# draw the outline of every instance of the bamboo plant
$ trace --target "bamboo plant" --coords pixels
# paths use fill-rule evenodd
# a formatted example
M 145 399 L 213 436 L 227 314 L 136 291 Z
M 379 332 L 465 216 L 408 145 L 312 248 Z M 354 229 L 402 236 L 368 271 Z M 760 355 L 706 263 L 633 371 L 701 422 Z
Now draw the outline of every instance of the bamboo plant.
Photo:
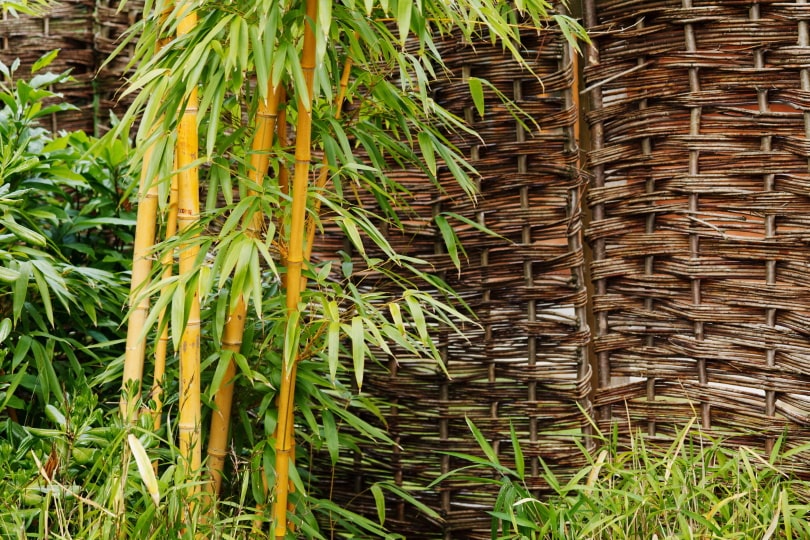
M 215 394 L 215 409 L 212 414 L 208 447 L 208 468 L 211 476 L 210 491 L 215 494 L 219 494 L 227 446 L 236 370 L 235 362 L 230 358 L 223 377 L 223 383 Z M 280 88 L 270 87 L 266 98 L 260 100 L 250 162 L 249 178 L 254 186 L 261 186 L 269 164 L 269 154 L 272 148 L 278 115 Z M 237 294 L 235 298 L 235 304 L 231 306 L 223 331 L 222 348 L 231 355 L 238 354 L 241 348 L 247 315 L 247 305 L 245 295 Z M 258 237 L 262 234 L 263 216 L 260 211 L 253 211 L 246 216 L 245 232 L 252 237 Z M 248 194 L 255 197 L 258 193 L 251 187 Z
M 178 430 L 186 474 L 192 479 L 200 468 L 200 388 L 213 403 L 208 447 L 211 493 L 220 493 L 231 417 L 235 376 L 257 408 L 239 412 L 241 439 L 255 441 L 251 453 L 258 461 L 276 466 L 254 468 L 267 476 L 249 478 L 257 494 L 266 483 L 273 487 L 273 537 L 289 536 L 288 520 L 299 519 L 289 503 L 306 503 L 307 495 L 297 473 L 295 431 L 305 428 L 309 442 L 320 440 L 335 463 L 340 452 L 336 418 L 355 429 L 357 436 L 386 441 L 385 432 L 361 420 L 356 411 L 344 405 L 351 395 L 349 378 L 362 389 L 365 359 L 398 351 L 439 359 L 429 333 L 434 325 L 458 329 L 459 322 L 470 323 L 447 287 L 430 272 L 429 264 L 396 253 L 378 228 L 381 221 L 393 229 L 400 226 L 408 195 L 387 173 L 394 167 L 418 167 L 438 183 L 440 170 L 447 171 L 468 195 L 475 195 L 475 171 L 449 143 L 445 133 L 471 130 L 432 101 L 428 87 L 442 61 L 435 40 L 454 31 L 466 41 L 486 34 L 520 57 L 519 26 L 559 24 L 573 40 L 579 29 L 570 19 L 551 14 L 545 0 L 508 4 L 496 0 L 410 1 L 237 0 L 224 6 L 221 0 L 203 0 L 174 7 L 164 19 L 147 12 L 133 62 L 138 65 L 130 91 L 140 91 L 122 126 L 141 113 L 140 144 L 154 144 L 154 164 L 145 167 L 165 177 L 176 171 L 179 191 L 177 235 L 153 247 L 154 254 L 179 249 L 179 275 L 155 275 L 147 289 L 160 297 L 148 308 L 140 335 L 147 335 L 171 305 L 168 327 L 180 358 Z M 402 293 L 388 296 L 352 287 L 352 264 L 309 262 L 324 206 L 369 268 L 398 274 Z M 227 206 L 208 209 L 226 220 L 220 231 L 198 238 L 195 233 L 204 229 L 198 196 L 200 177 L 214 202 L 218 193 Z M 377 216 L 366 212 L 355 195 L 364 189 L 375 194 L 383 210 Z M 176 31 L 178 36 L 156 55 L 149 52 L 160 37 Z M 218 366 L 214 373 L 199 370 L 202 357 Z M 303 369 L 308 382 L 297 395 L 297 374 Z M 385 255 L 384 260 L 368 255 L 368 243 Z M 420 282 L 439 292 L 440 298 L 419 290 Z M 145 126 L 155 126 L 169 137 L 158 139 Z M 343 102 L 353 103 L 351 114 L 340 114 Z M 254 343 L 245 342 L 244 329 L 249 329 Z M 287 124 L 295 141 L 287 147 Z M 164 95 L 160 102 L 148 101 L 149 95 Z M 302 422 L 296 422 L 295 408 L 302 410 Z M 312 153 L 323 156 L 313 168 Z M 241 197 L 233 200 L 234 185 Z

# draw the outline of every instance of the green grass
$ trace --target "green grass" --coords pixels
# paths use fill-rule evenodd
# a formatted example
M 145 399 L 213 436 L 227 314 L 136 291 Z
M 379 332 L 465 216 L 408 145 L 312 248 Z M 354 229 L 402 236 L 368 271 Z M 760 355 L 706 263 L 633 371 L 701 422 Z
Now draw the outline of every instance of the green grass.
M 588 452 L 583 448 L 589 464 L 569 479 L 561 479 L 544 466 L 544 476 L 552 491 L 550 496 L 536 498 L 526 489 L 523 459 L 517 440 L 513 437 L 516 465 L 514 470 L 503 467 L 476 426 L 469 424 L 487 459 L 468 457 L 476 466 L 487 465 L 500 473 L 500 489 L 492 513 L 492 539 L 596 540 L 647 539 L 773 539 L 810 538 L 810 482 L 797 479 L 786 473 L 787 465 L 807 461 L 810 445 L 785 450 L 784 437 L 778 440 L 769 456 L 759 450 L 733 444 L 728 440 L 708 435 L 692 422 L 680 430 L 672 440 L 662 444 L 640 434 L 633 437 L 628 445 L 619 444 L 617 436 L 607 438 L 599 435 L 596 452 Z

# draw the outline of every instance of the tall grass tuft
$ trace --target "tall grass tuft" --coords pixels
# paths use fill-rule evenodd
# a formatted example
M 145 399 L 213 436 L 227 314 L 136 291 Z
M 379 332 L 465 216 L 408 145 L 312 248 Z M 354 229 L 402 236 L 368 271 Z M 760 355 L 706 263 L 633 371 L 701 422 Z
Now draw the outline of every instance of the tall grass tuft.
M 589 464 L 569 479 L 559 478 L 543 463 L 544 477 L 551 493 L 541 496 L 530 493 L 525 480 L 523 459 L 517 439 L 513 437 L 515 464 L 514 470 L 504 466 L 476 426 L 468 422 L 486 457 L 465 456 L 475 464 L 462 470 L 486 466 L 497 473 L 494 482 L 501 486 L 492 513 L 492 539 L 594 540 L 649 539 L 810 539 L 810 482 L 796 478 L 787 472 L 797 460 L 806 461 L 810 452 L 810 443 L 786 450 L 785 437 L 780 438 L 769 456 L 747 446 L 734 445 L 731 440 L 709 434 L 690 422 L 665 443 L 637 433 L 626 446 L 619 444 L 618 437 L 597 435 L 597 451 L 589 452 L 582 447 Z M 449 475 L 464 474 L 461 469 Z

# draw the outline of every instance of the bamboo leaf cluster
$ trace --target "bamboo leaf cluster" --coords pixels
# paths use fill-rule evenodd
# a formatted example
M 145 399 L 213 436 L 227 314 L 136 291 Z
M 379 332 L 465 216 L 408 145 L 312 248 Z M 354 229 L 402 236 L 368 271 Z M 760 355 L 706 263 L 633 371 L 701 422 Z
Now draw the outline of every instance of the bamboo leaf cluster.
M 352 386 L 362 393 L 367 361 L 408 353 L 442 362 L 430 334 L 439 327 L 459 332 L 473 322 L 462 303 L 425 262 L 395 252 L 381 228 L 401 229 L 409 211 L 409 193 L 388 173 L 408 167 L 423 171 L 443 192 L 446 172 L 470 198 L 476 195 L 476 171 L 450 143 L 449 133 L 475 135 L 467 124 L 438 105 L 431 94 L 431 82 L 444 75 L 438 39 L 489 40 L 499 43 L 521 63 L 520 30 L 529 25 L 541 32 L 550 25 L 568 24 L 571 41 L 584 36 L 570 18 L 556 18 L 546 1 L 511 3 L 491 0 L 437 1 L 297 1 L 191 0 L 175 3 L 147 1 L 132 61 L 137 67 L 127 92 L 138 94 L 120 129 L 125 130 L 138 118 L 136 165 L 141 168 L 140 198 L 121 409 L 127 421 L 136 422 L 147 351 L 156 350 L 152 409 L 157 427 L 168 388 L 177 392 L 180 455 L 189 479 L 201 473 L 201 450 L 208 436 L 209 493 L 215 498 L 223 482 L 235 387 L 249 388 L 260 404 L 250 411 L 264 421 L 258 426 L 239 410 L 242 433 L 261 457 L 252 460 L 252 490 L 261 515 L 273 499 L 273 536 L 284 537 L 296 513 L 286 500 L 307 501 L 306 487 L 296 466 L 296 408 L 304 418 L 310 445 L 324 446 L 335 463 L 344 444 L 336 417 L 367 438 L 385 439 L 385 434 L 352 412 L 352 402 L 362 411 L 370 403 L 354 401 Z M 362 258 L 364 269 L 383 272 L 401 286 L 401 292 L 384 294 L 358 285 L 363 279 L 348 257 L 312 260 L 316 234 L 327 219 L 343 231 L 353 252 Z M 438 215 L 435 222 L 454 263 L 460 268 L 464 252 L 451 225 L 458 216 Z M 179 358 L 179 378 L 163 380 L 168 344 Z M 362 194 L 373 194 L 381 210 L 373 213 L 363 207 Z M 483 82 L 472 85 L 480 113 Z M 256 430 L 267 440 L 255 443 Z M 162 346 L 146 347 L 155 337 Z

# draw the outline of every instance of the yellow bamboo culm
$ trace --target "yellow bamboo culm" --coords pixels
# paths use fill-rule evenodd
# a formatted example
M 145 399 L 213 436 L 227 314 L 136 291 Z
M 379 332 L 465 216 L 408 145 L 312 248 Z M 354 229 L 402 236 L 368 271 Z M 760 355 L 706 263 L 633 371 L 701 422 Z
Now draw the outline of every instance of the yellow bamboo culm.
M 185 467 L 188 479 L 201 469 L 200 421 L 200 307 L 199 290 L 193 290 L 186 323 L 180 342 L 179 358 L 180 370 L 179 385 L 179 448 Z M 195 225 L 199 218 L 199 181 L 196 163 L 198 152 L 197 114 L 198 100 L 196 87 L 188 90 L 186 107 L 178 124 L 176 155 L 178 186 L 178 231 L 182 233 Z M 199 248 L 193 241 L 179 250 L 179 274 L 182 279 L 195 273 Z M 198 18 L 193 11 L 185 14 L 177 28 L 178 37 L 186 34 L 194 28 Z M 195 493 L 199 488 L 193 483 L 188 491 Z
M 155 346 L 153 383 L 151 393 L 151 397 L 155 404 L 152 412 L 154 429 L 157 433 L 161 425 L 161 419 L 164 396 L 163 383 L 164 379 L 169 339 L 169 330 L 168 325 L 164 325 L 166 314 L 166 307 L 160 313 L 158 328 L 163 328 Z M 164 237 L 168 239 L 175 235 L 177 231 L 178 193 L 177 176 L 173 175 L 171 181 L 168 210 Z M 172 276 L 174 257 L 172 251 L 166 251 L 161 260 L 164 269 L 162 278 L 167 281 Z
M 304 23 L 304 39 L 301 64 L 306 86 L 305 92 L 298 92 L 298 117 L 296 133 L 295 164 L 291 194 L 292 195 L 289 243 L 287 257 L 286 305 L 288 316 L 288 324 L 297 324 L 300 300 L 308 192 L 308 178 L 311 155 L 312 102 L 316 44 L 314 27 L 317 20 L 318 0 L 306 0 L 306 19 Z M 287 530 L 287 510 L 289 483 L 289 471 L 292 447 L 289 435 L 292 428 L 297 355 L 292 360 L 283 362 L 279 404 L 276 444 L 276 468 L 274 522 L 274 535 L 277 540 L 285 538 Z
M 236 372 L 235 362 L 230 359 L 220 387 L 214 397 L 215 409 L 212 414 L 207 452 L 208 456 L 208 468 L 211 478 L 206 487 L 209 492 L 215 495 L 220 492 L 225 458 L 227 454 L 228 436 L 234 389 L 233 382 Z M 272 146 L 278 112 L 278 90 L 271 86 L 268 90 L 268 98 L 261 101 L 257 112 L 256 131 L 252 144 L 251 165 L 249 177 L 254 185 L 262 185 L 269 163 L 269 156 Z M 229 314 L 223 331 L 222 348 L 234 354 L 238 354 L 241 348 L 247 312 L 247 306 L 244 296 L 240 294 Z M 254 238 L 260 235 L 263 222 L 263 217 L 260 212 L 255 212 L 246 217 L 246 233 Z M 248 195 L 256 195 L 255 190 L 250 189 Z
M 143 375 L 146 341 L 142 335 L 150 304 L 150 299 L 146 294 L 142 294 L 152 269 L 152 251 L 155 241 L 159 201 L 159 192 L 157 180 L 149 176 L 154 150 L 154 137 L 158 128 L 162 122 L 162 118 L 152 126 L 146 139 L 147 145 L 143 156 L 139 187 L 140 195 L 136 219 L 136 227 L 133 248 L 133 262 L 129 300 L 130 312 L 128 322 L 120 408 L 122 416 L 128 422 L 135 422 Z M 156 44 L 155 53 L 168 43 L 168 39 L 160 39 Z M 160 15 L 164 21 L 169 13 L 167 9 Z
M 342 107 L 347 91 L 350 76 L 353 63 L 351 57 L 347 57 L 345 61 L 341 77 L 339 90 L 335 104 L 335 119 L 340 120 L 342 113 Z M 312 213 L 307 219 L 307 235 L 304 258 L 307 262 L 310 260 L 313 247 L 316 226 L 315 217 L 319 215 L 321 204 L 321 198 L 316 198 L 314 204 Z M 321 192 L 325 186 L 328 178 L 329 164 L 328 160 L 324 155 L 323 165 L 315 185 L 316 194 Z M 305 286 L 305 280 L 303 280 L 302 291 Z
M 156 182 L 148 176 L 154 146 L 150 144 L 144 153 L 140 182 L 141 195 L 137 211 L 135 236 L 133 250 L 133 262 L 129 300 L 130 304 L 122 382 L 122 392 L 120 406 L 122 416 L 128 423 L 136 420 L 144 367 L 145 347 L 145 340 L 142 335 L 150 304 L 149 298 L 143 291 L 150 275 L 153 263 L 151 252 L 154 246 L 158 204 L 158 187 Z

